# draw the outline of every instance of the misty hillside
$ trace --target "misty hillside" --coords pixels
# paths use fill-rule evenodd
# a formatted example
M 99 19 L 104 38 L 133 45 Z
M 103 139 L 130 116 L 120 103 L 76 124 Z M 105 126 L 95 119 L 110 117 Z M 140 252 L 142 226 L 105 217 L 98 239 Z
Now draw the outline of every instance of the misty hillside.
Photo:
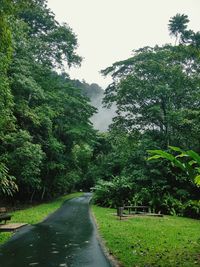
M 104 91 L 99 85 L 95 83 L 89 84 L 83 81 L 82 82 L 78 80 L 73 80 L 73 85 L 81 89 L 84 95 L 88 97 L 91 101 L 92 105 L 98 109 L 98 112 L 91 118 L 92 124 L 93 122 L 94 127 L 100 131 L 104 132 L 108 130 L 108 126 L 112 123 L 112 119 L 115 115 L 115 107 L 113 106 L 109 109 L 103 107 L 102 101 L 104 96 Z
M 73 80 L 72 82 L 74 86 L 80 88 L 84 95 L 90 98 L 90 99 L 97 98 L 99 96 L 104 94 L 104 90 L 97 84 L 95 83 L 89 84 L 84 81 L 81 82 L 80 80 Z

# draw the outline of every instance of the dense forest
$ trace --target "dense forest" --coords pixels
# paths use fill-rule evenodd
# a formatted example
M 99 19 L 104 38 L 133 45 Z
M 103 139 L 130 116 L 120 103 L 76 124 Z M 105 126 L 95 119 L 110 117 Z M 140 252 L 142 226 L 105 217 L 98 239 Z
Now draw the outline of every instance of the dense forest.
M 149 204 L 156 210 L 169 214 L 177 214 L 196 217 L 200 217 L 200 191 L 198 187 L 200 168 L 200 159 L 199 155 L 200 149 L 200 75 L 200 32 L 195 33 L 188 28 L 189 18 L 185 15 L 178 14 L 171 18 L 168 25 L 170 34 L 175 38 L 175 43 L 152 47 L 146 47 L 136 50 L 131 58 L 116 63 L 101 72 L 105 75 L 111 74 L 114 82 L 106 89 L 104 101 L 107 106 L 117 103 L 117 115 L 114 119 L 104 147 L 103 157 L 97 160 L 97 173 L 101 178 L 96 187 L 96 201 L 102 205 L 121 205 L 125 202 Z M 147 160 L 153 151 L 154 162 Z
M 178 14 L 169 20 L 169 32 L 174 38 L 174 44 L 166 44 L 162 46 L 146 47 L 136 50 L 131 58 L 116 63 L 102 71 L 102 75 L 112 75 L 113 80 L 104 93 L 104 107 L 109 108 L 115 106 L 116 111 L 114 119 L 107 132 L 102 133 L 94 129 L 91 120 L 97 110 L 92 104 L 94 99 L 102 96 L 102 89 L 97 85 L 70 79 L 69 75 L 64 71 L 65 67 L 77 66 L 81 65 L 81 59 L 77 54 L 77 37 L 67 24 L 58 24 L 54 15 L 48 8 L 46 0 L 2 0 L 0 8 L 0 192 L 2 200 L 10 202 L 14 200 L 29 202 L 46 200 L 75 190 L 94 190 L 94 202 L 104 206 L 117 206 L 126 203 L 150 204 L 154 210 L 169 214 L 175 214 L 200 218 L 200 208 L 198 179 L 194 179 L 200 172 L 200 106 L 200 33 L 188 29 L 189 20 L 187 16 Z M 175 164 L 178 159 L 176 155 L 181 151 L 178 147 L 184 150 L 179 157 L 183 165 L 194 170 L 192 175 Z M 173 159 L 171 164 L 167 157 L 161 157 L 160 151 L 170 152 Z M 154 160 L 148 160 L 153 150 L 160 155 L 154 155 Z M 190 155 L 195 155 L 188 164 L 188 159 Z M 177 147 L 171 153 L 169 146 Z
M 76 36 L 67 24 L 60 25 L 55 19 L 53 13 L 47 8 L 46 1 L 11 1 L 5 0 L 1 6 L 1 37 L 0 50 L 1 64 L 0 69 L 1 73 L 0 90 L 1 94 L 0 119 L 0 147 L 1 195 L 6 195 L 21 200 L 30 200 L 48 198 L 70 191 L 77 187 L 82 189 L 82 173 L 85 169 L 82 159 L 90 156 L 90 147 L 95 141 L 95 131 L 90 122 L 90 118 L 96 110 L 89 103 L 88 99 L 70 80 L 68 74 L 63 72 L 64 64 L 71 66 L 80 64 L 81 58 L 76 54 L 77 42 Z M 55 69 L 61 70 L 61 74 L 56 73 Z

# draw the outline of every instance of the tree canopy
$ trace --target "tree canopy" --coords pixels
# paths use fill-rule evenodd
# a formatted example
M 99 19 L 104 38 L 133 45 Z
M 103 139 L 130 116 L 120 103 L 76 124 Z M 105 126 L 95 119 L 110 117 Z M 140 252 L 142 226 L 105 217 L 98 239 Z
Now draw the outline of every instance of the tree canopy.
M 109 133 L 106 139 L 110 146 L 109 151 L 100 154 L 95 164 L 101 168 L 93 169 L 102 181 L 96 185 L 96 202 L 106 206 L 113 206 L 120 205 L 115 197 L 118 192 L 123 196 L 123 202 L 130 203 L 147 204 L 165 213 L 185 215 L 199 218 L 200 214 L 199 203 L 199 189 L 188 174 L 186 169 L 187 153 L 198 155 L 200 151 L 200 130 L 199 126 L 200 112 L 200 83 L 199 74 L 200 70 L 199 51 L 199 33 L 188 29 L 189 20 L 187 15 L 178 14 L 169 20 L 169 30 L 171 35 L 175 37 L 175 44 L 166 44 L 162 46 L 144 47 L 133 51 L 133 56 L 127 59 L 116 63 L 102 71 L 102 75 L 112 75 L 113 81 L 105 90 L 104 104 L 108 107 L 115 104 L 117 108 L 116 115 L 113 120 Z M 186 151 L 183 158 L 177 158 L 169 153 L 169 146 L 174 147 L 181 147 L 182 151 Z M 155 154 L 153 158 L 164 158 L 163 161 L 147 161 L 148 155 L 148 150 Z M 198 164 L 192 161 L 194 172 L 198 181 Z M 173 161 L 173 169 L 167 160 Z M 121 182 L 125 186 L 126 191 L 120 186 Z M 117 183 L 119 186 L 116 190 Z
M 188 29 L 188 16 L 179 14 L 171 18 L 168 25 L 170 34 L 175 37 L 175 43 L 152 47 L 144 47 L 133 51 L 132 57 L 115 63 L 101 72 L 105 75 L 112 75 L 113 81 L 105 91 L 104 103 L 107 107 L 116 104 L 116 115 L 107 133 L 99 133 L 92 127 L 91 118 L 96 111 L 89 100 L 103 94 L 102 89 L 96 84 L 89 85 L 85 81 L 71 80 L 64 67 L 79 66 L 82 58 L 77 54 L 77 37 L 68 24 L 61 24 L 56 21 L 55 16 L 48 7 L 46 0 L 2 0 L 0 8 L 0 168 L 0 196 L 8 200 L 12 198 L 22 201 L 41 201 L 75 190 L 95 188 L 95 203 L 106 206 L 118 206 L 126 203 L 150 205 L 155 210 L 170 214 L 177 214 L 200 218 L 199 189 L 188 174 L 186 165 L 190 164 L 193 168 L 193 176 L 198 183 L 199 162 L 192 156 L 200 154 L 200 59 L 199 55 L 200 43 L 200 33 Z M 168 146 L 181 148 L 182 158 L 171 155 Z M 147 161 L 149 149 L 154 155 L 154 159 L 161 157 L 164 161 Z M 172 159 L 174 164 L 173 169 L 167 159 Z M 194 159 L 187 162 L 188 156 Z
M 53 197 L 71 190 L 75 187 L 79 187 L 79 183 L 85 171 L 83 166 L 73 158 L 74 148 L 78 146 L 94 145 L 95 133 L 89 118 L 94 114 L 95 110 L 89 103 L 89 99 L 82 95 L 81 90 L 74 86 L 68 75 L 63 70 L 64 65 L 80 65 L 81 59 L 76 53 L 77 43 L 77 38 L 70 27 L 66 24 L 60 24 L 55 20 L 55 16 L 47 6 L 47 1 L 43 0 L 19 1 L 5 0 L 1 6 L 0 31 L 1 38 L 0 51 L 1 62 L 0 69 L 1 74 L 0 90 L 1 94 L 0 107 L 1 114 L 0 119 L 0 172 L 2 189 L 0 193 L 10 195 L 15 193 L 15 198 L 29 200 Z M 61 75 L 55 71 L 55 67 L 61 69 Z M 80 164 L 79 169 L 76 164 Z

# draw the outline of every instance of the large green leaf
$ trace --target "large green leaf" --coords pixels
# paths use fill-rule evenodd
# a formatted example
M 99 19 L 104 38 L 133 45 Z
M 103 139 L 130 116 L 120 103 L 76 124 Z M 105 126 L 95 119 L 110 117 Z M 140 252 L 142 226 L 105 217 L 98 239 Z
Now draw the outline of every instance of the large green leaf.
M 186 150 L 186 154 L 196 161 L 196 162 L 200 167 L 200 155 L 196 153 L 196 152 L 192 150 L 188 150 L 187 152 Z
M 174 151 L 184 153 L 184 151 L 178 147 L 173 146 L 169 146 L 170 149 Z
M 197 175 L 195 178 L 195 183 L 198 185 L 196 186 L 200 186 L 200 175 Z
M 171 154 L 167 152 L 160 150 L 147 150 L 147 152 L 151 154 L 156 154 L 152 157 L 148 158 L 148 160 L 156 159 L 161 158 L 169 160 L 174 166 L 178 167 L 184 171 L 186 171 L 185 164 L 180 162 L 178 159 Z

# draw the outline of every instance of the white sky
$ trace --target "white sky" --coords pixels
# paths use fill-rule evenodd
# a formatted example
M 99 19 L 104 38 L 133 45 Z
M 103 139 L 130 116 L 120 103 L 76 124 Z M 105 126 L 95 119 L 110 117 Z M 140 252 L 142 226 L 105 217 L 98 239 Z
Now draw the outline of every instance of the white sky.
M 48 0 L 48 5 L 55 14 L 56 18 L 60 22 L 67 22 L 77 36 L 79 45 L 78 54 L 84 58 L 81 68 L 74 68 L 69 72 L 72 78 L 83 79 L 89 83 L 97 83 L 104 88 L 107 86 L 110 80 L 102 77 L 99 71 L 111 65 L 115 62 L 130 57 L 132 50 L 148 45 L 152 46 L 165 43 L 174 42 L 169 36 L 168 31 L 168 23 L 170 18 L 178 13 L 185 14 L 189 16 L 190 21 L 189 28 L 199 32 L 200 28 L 200 0 L 110 0 Z

